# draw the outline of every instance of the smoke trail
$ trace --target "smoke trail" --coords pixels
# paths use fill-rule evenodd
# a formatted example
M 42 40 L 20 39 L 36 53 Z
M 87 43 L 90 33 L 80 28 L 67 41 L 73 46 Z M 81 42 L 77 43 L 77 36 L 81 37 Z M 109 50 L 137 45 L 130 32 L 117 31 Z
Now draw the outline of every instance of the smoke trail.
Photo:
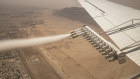
M 28 39 L 22 39 L 12 40 L 0 41 L 0 51 L 3 51 L 4 50 L 17 48 L 28 47 L 39 45 L 46 44 L 61 40 L 65 38 L 70 36 L 70 34 L 64 34 L 62 35 L 55 36 L 45 37 L 36 38 Z

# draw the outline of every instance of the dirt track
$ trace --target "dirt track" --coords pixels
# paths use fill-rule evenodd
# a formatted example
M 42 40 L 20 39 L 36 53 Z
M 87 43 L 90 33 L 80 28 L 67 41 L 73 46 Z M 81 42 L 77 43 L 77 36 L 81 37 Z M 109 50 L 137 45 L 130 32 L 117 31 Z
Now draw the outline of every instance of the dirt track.
M 24 56 L 27 63 L 36 79 L 56 79 L 61 77 L 67 79 L 120 79 L 126 79 L 140 71 L 140 68 L 130 60 L 128 58 L 126 63 L 121 65 L 117 62 L 109 63 L 101 54 L 97 52 L 95 48 L 88 43 L 83 37 L 81 37 L 74 39 L 68 38 L 64 40 L 55 43 L 37 47 L 29 48 L 22 49 L 23 53 L 23 57 Z M 38 8 L 31 6 L 26 6 L 26 8 L 23 6 L 18 7 L 14 8 L 14 7 L 6 11 L 5 9 L 5 13 L 10 13 L 7 15 L 13 15 L 13 17 L 6 17 L 11 20 L 11 24 L 23 27 L 32 26 L 30 29 L 25 29 L 24 33 L 23 31 L 19 32 L 19 35 L 24 35 L 19 38 L 22 38 L 28 36 L 28 38 L 34 37 L 47 36 L 53 35 L 64 34 L 76 29 L 79 28 L 85 24 L 89 25 L 92 28 L 98 32 L 102 32 L 102 30 L 92 19 L 88 14 L 80 5 L 77 1 L 73 0 L 61 0 L 57 3 L 56 1 L 55 6 L 52 1 L 47 0 L 51 3 L 50 4 L 46 4 L 45 8 L 38 4 Z M 36 59 L 36 58 L 40 60 L 36 63 L 32 63 L 29 61 Z M 111 41 L 108 37 L 104 37 L 107 39 Z M 4 16 L 5 15 L 0 15 L 0 16 Z M 21 9 L 22 7 L 22 11 L 20 11 Z

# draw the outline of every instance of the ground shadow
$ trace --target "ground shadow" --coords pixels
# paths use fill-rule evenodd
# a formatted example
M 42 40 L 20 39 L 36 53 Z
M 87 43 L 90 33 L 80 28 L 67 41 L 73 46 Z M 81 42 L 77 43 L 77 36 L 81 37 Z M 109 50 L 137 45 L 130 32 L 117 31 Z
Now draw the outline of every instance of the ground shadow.
M 84 8 L 75 7 L 71 7 L 69 8 L 64 8 L 60 10 L 55 10 L 53 14 L 56 16 L 60 16 L 74 21 L 78 21 L 83 23 L 87 25 L 99 26 L 97 24 L 93 19 L 86 11 Z

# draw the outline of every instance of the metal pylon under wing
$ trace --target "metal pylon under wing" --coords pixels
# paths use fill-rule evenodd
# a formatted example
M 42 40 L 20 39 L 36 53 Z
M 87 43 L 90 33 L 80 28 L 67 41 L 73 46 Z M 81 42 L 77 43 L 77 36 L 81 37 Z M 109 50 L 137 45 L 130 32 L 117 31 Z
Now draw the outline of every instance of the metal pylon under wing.
M 117 60 L 118 60 L 120 64 L 124 63 L 126 61 L 125 54 L 126 53 L 124 53 L 118 49 L 118 48 L 108 41 L 101 36 L 89 27 L 87 26 L 85 26 L 72 32 L 71 33 L 71 34 L 73 38 L 77 37 L 81 35 L 87 39 L 98 51 L 102 53 L 102 55 L 104 55 L 108 60 L 109 58 L 109 62 L 111 62 Z

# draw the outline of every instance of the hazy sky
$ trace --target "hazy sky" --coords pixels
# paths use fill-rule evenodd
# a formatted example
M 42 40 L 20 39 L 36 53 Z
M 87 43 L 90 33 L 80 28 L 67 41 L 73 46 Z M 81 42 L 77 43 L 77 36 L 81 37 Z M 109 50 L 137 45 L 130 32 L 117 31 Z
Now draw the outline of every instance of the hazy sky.
M 0 0 L 0 4 L 9 5 L 20 5 L 29 6 L 42 7 L 55 8 L 62 8 L 67 6 L 70 7 L 75 7 L 79 6 L 79 5 L 77 1 L 79 0 Z
M 78 0 L 0 0 L 0 4 L 8 5 L 6 4 L 11 5 L 17 5 L 32 6 L 39 7 L 54 8 L 58 8 L 73 7 L 79 7 L 80 5 L 78 2 Z M 140 9 L 140 0 L 109 0 L 107 1 L 112 1 L 118 3 L 131 7 L 138 9 Z

